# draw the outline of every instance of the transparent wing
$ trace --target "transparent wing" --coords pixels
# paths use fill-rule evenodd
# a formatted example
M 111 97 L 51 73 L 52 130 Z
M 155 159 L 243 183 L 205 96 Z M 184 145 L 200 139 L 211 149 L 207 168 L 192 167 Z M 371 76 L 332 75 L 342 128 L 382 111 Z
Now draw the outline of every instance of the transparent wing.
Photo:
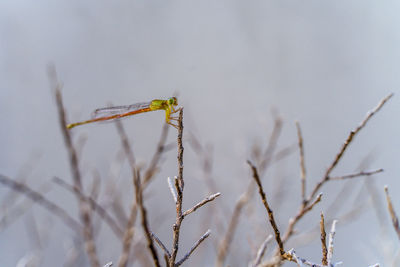
M 98 118 L 106 116 L 110 116 L 118 114 L 121 114 L 137 110 L 146 109 L 144 108 L 149 108 L 151 101 L 149 102 L 143 102 L 130 105 L 116 106 L 107 107 L 103 108 L 96 109 L 92 114 L 92 119 Z

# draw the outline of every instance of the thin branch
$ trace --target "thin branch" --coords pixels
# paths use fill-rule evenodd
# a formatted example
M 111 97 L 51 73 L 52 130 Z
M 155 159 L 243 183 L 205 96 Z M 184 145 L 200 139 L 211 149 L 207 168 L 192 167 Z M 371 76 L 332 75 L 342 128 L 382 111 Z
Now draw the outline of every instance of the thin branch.
M 182 139 L 183 137 L 183 109 L 181 108 L 179 113 L 178 126 L 178 135 L 177 139 L 178 147 L 178 177 L 179 185 L 182 192 L 184 187 L 183 172 L 183 153 L 184 151 Z
M 288 254 L 292 256 L 292 257 L 295 261 L 299 267 L 303 267 L 306 265 L 304 265 L 302 260 L 300 260 L 298 256 L 296 254 L 294 250 L 295 249 L 292 249 L 288 251 Z
M 256 257 L 253 264 L 252 265 L 253 267 L 257 267 L 260 264 L 263 257 L 265 253 L 267 246 L 268 243 L 272 240 L 273 236 L 271 235 L 269 235 L 263 242 L 259 248 L 257 252 Z
M 135 231 L 134 227 L 137 215 L 137 193 L 136 193 L 136 197 L 132 201 L 130 210 L 130 214 L 127 222 L 123 236 L 122 243 L 122 252 L 119 261 L 118 266 L 123 267 L 127 266 L 129 260 L 130 250 Z M 139 175 L 137 170 L 133 150 L 129 141 L 123 125 L 121 121 L 117 120 L 115 124 L 119 135 L 124 152 L 128 160 L 130 166 L 133 179 L 135 187 L 135 193 L 137 191 L 135 182 Z
M 327 265 L 331 267 L 333 254 L 334 244 L 334 239 L 336 231 L 336 226 L 337 220 L 334 220 L 332 223 L 331 230 L 329 236 L 328 250 L 327 259 Z
M 327 253 L 326 238 L 326 234 L 324 220 L 324 216 L 322 212 L 321 213 L 320 228 L 321 236 L 320 236 L 322 247 L 322 265 L 327 265 Z
M 23 201 L 21 201 L 17 204 L 12 204 L 5 210 L 4 210 L 2 215 L 0 219 L 0 232 L 4 231 L 6 227 L 11 225 L 19 218 L 30 210 L 36 203 L 29 198 L 24 198 L 24 194 L 22 194 L 18 191 L 10 190 L 11 193 L 6 193 L 6 197 L 12 196 L 10 198 L 6 198 L 6 200 L 14 199 L 23 198 Z M 43 196 L 48 193 L 51 189 L 48 183 L 46 182 L 40 186 L 35 191 Z M 12 180 L 21 184 L 25 184 L 27 182 L 20 180 L 22 179 L 12 179 Z M 76 233 L 79 234 L 81 233 Z
M 301 179 L 301 195 L 303 204 L 305 204 L 306 200 L 306 169 L 305 165 L 304 152 L 303 139 L 301 131 L 300 125 L 297 121 L 296 124 L 298 139 L 298 144 L 300 156 Z
M 240 216 L 244 207 L 248 202 L 254 187 L 254 183 L 251 183 L 249 186 L 247 191 L 241 195 L 239 199 L 236 203 L 225 235 L 218 247 L 217 257 L 216 264 L 217 267 L 222 267 L 224 263 L 231 244 L 238 224 Z
M 182 215 L 184 217 L 190 214 L 195 211 L 199 208 L 207 203 L 212 201 L 216 198 L 222 194 L 219 191 L 218 193 L 211 195 L 200 202 L 190 209 L 184 212 Z
M 260 173 L 263 174 L 270 165 L 271 162 L 273 158 L 273 155 L 276 149 L 277 143 L 278 145 L 278 140 L 281 134 L 282 126 L 283 123 L 281 118 L 280 117 L 276 117 L 274 123 L 274 127 L 270 136 L 267 147 L 263 155 L 263 157 L 259 165 Z
M 79 234 L 82 230 L 81 224 L 74 219 L 69 215 L 67 211 L 57 205 L 48 199 L 40 193 L 35 191 L 26 185 L 15 181 L 8 177 L 0 174 L 0 183 L 8 187 L 14 191 L 18 192 L 30 199 L 34 202 L 37 203 L 46 209 L 52 214 L 58 217 L 69 227 L 75 231 Z
M 79 191 L 83 192 L 82 182 L 81 175 L 79 168 L 79 164 L 76 151 L 73 145 L 72 139 L 70 133 L 66 127 L 67 123 L 65 111 L 63 104 L 61 92 L 61 85 L 58 81 L 56 71 L 54 66 L 48 68 L 48 73 L 49 77 L 56 101 L 58 112 L 59 121 L 65 144 L 69 155 L 70 167 L 75 187 L 79 188 Z M 90 206 L 87 202 L 85 198 L 78 197 L 80 216 L 84 226 L 83 231 L 83 235 L 85 242 L 85 247 L 92 267 L 96 267 L 100 266 L 97 254 L 93 235 L 92 220 L 90 216 Z
M 171 255 L 169 251 L 159 238 L 152 232 L 151 231 L 151 235 L 154 240 L 164 252 L 167 256 L 169 259 L 171 256 Z
M 122 252 L 119 261 L 118 266 L 120 267 L 124 267 L 128 265 L 130 253 L 134 235 L 135 235 L 135 224 L 137 216 L 137 205 L 136 198 L 134 198 L 130 206 L 130 212 L 125 229 L 122 240 Z
M 205 234 L 203 234 L 197 242 L 193 245 L 189 251 L 181 260 L 177 262 L 175 266 L 179 266 L 185 262 L 190 256 L 199 245 L 209 236 L 211 231 L 209 230 L 207 230 Z
M 304 213 L 307 213 L 309 211 L 317 204 L 321 201 L 323 195 L 321 192 L 312 203 L 305 208 L 304 209 Z
M 336 155 L 334 160 L 327 170 L 322 178 L 315 186 L 304 203 L 302 205 L 299 210 L 297 214 L 294 218 L 290 220 L 289 224 L 282 238 L 283 244 L 292 236 L 293 232 L 295 226 L 301 218 L 305 215 L 307 211 L 309 211 L 312 206 L 319 202 L 318 201 L 310 205 L 310 203 L 315 196 L 319 190 L 325 183 L 331 179 L 330 175 L 332 171 L 337 165 L 351 142 L 356 134 L 365 127 L 367 123 L 375 113 L 379 111 L 382 107 L 394 94 L 390 94 L 381 101 L 378 106 L 368 113 L 366 117 L 357 128 L 356 128 L 350 133 L 345 142 L 342 146 L 338 154 Z M 317 196 L 317 200 L 320 198 Z
M 302 205 L 302 206 L 299 212 L 297 213 L 295 217 L 290 219 L 289 224 L 282 238 L 283 243 L 285 243 L 290 237 L 293 233 L 294 232 L 294 228 L 298 221 L 318 203 L 321 201 L 322 197 L 322 193 L 320 193 L 310 205 L 306 206 L 306 207 Z
M 13 180 L 23 184 L 26 182 L 32 172 L 38 164 L 40 158 L 42 158 L 42 153 L 40 153 L 36 151 L 37 152 L 32 152 L 29 156 L 28 160 L 26 160 L 18 170 L 17 173 L 13 179 Z M 17 203 L 18 197 L 22 196 L 18 192 L 11 190 L 2 197 L 1 202 L 0 209 L 3 213 L 7 213 L 7 211 L 14 207 L 12 206 Z
M 90 204 L 92 209 L 107 223 L 117 237 L 122 238 L 123 234 L 123 230 L 119 227 L 117 223 L 105 209 L 92 198 L 88 196 L 84 196 L 79 190 L 79 189 L 67 183 L 63 180 L 58 177 L 53 177 L 53 182 L 54 182 L 58 185 L 67 190 L 78 195 L 79 197 L 86 198 L 87 200 Z
M 181 109 L 179 113 L 178 126 L 178 135 L 177 139 L 178 147 L 178 175 L 176 180 L 175 178 L 175 187 L 177 195 L 176 208 L 176 220 L 173 226 L 173 244 L 171 256 L 169 259 L 169 266 L 174 267 L 179 245 L 179 241 L 180 229 L 183 218 L 182 213 L 183 189 L 184 189 L 183 170 L 183 153 L 184 149 L 182 144 L 183 128 L 183 109 Z
M 384 171 L 384 169 L 376 169 L 378 170 L 368 171 L 362 171 L 357 173 L 346 175 L 334 177 L 330 177 L 329 180 L 343 180 L 348 179 L 355 178 L 363 176 L 370 176 L 375 174 L 380 173 Z
M 322 180 L 318 183 L 317 183 L 312 192 L 307 200 L 309 202 L 315 195 L 320 189 L 324 183 L 328 181 L 330 179 L 330 175 L 333 170 L 337 165 L 341 159 L 344 153 L 347 149 L 349 145 L 353 140 L 356 135 L 365 127 L 367 123 L 383 106 L 393 95 L 394 94 L 389 94 L 389 95 L 380 101 L 380 102 L 372 111 L 368 112 L 366 117 L 365 118 L 358 127 L 357 127 L 352 131 L 351 131 L 346 140 L 342 146 L 339 152 L 335 157 L 333 161 L 329 167 L 327 169 L 324 175 Z
M 132 174 L 134 175 L 136 171 L 135 172 L 136 166 L 135 159 L 134 155 L 133 150 L 129 141 L 126 133 L 122 123 L 120 120 L 116 120 L 115 123 L 121 142 L 124 152 L 128 160 L 129 164 L 130 165 Z
M 302 267 L 306 265 L 308 266 L 317 267 L 324 267 L 318 264 L 313 263 L 305 259 L 299 257 L 294 250 L 295 249 L 292 249 L 288 251 L 288 253 L 294 260 L 298 265 L 298 266 Z
M 239 220 L 241 214 L 243 209 L 254 195 L 255 185 L 251 180 L 245 192 L 241 195 L 236 203 L 231 217 L 229 223 L 227 230 L 223 238 L 218 247 L 216 266 L 221 267 L 223 266 L 236 230 Z M 277 117 L 274 122 L 274 126 L 271 134 L 268 141 L 268 145 L 263 155 L 262 159 L 255 159 L 260 162 L 260 173 L 263 174 L 267 170 L 269 166 L 273 161 L 277 162 L 291 153 L 291 149 L 285 149 L 285 152 L 280 154 L 278 152 L 274 158 L 273 156 L 275 152 L 280 135 L 282 127 L 282 118 Z M 279 158 L 280 159 L 276 158 L 279 154 Z
M 147 246 L 149 249 L 151 253 L 153 260 L 154 265 L 158 267 L 162 266 L 160 265 L 158 255 L 153 243 L 153 241 L 147 218 L 147 211 L 144 206 L 143 199 L 143 192 L 141 186 L 140 176 L 138 172 L 134 180 L 136 199 L 137 205 L 139 209 L 141 216 L 141 222 L 143 230 L 147 240 Z
M 394 209 L 392 203 L 391 199 L 389 195 L 388 188 L 386 185 L 384 188 L 385 191 L 388 208 L 389 214 L 390 214 L 393 226 L 400 240 L 400 230 L 399 221 Z
M 168 148 L 165 144 L 168 136 L 169 125 L 168 124 L 164 124 L 162 130 L 160 138 L 155 152 L 146 171 L 145 171 L 143 180 L 142 185 L 145 188 L 152 178 L 157 171 L 159 162 L 163 153 L 168 150 Z
M 267 211 L 270 223 L 274 231 L 275 237 L 276 240 L 279 248 L 281 257 L 285 257 L 285 252 L 282 241 L 280 235 L 280 233 L 274 218 L 273 213 L 267 201 L 265 193 L 262 187 L 262 186 L 256 167 L 249 161 L 247 161 L 247 162 L 251 168 L 253 173 L 253 177 L 257 184 L 259 189 L 259 193 L 261 197 L 263 203 Z

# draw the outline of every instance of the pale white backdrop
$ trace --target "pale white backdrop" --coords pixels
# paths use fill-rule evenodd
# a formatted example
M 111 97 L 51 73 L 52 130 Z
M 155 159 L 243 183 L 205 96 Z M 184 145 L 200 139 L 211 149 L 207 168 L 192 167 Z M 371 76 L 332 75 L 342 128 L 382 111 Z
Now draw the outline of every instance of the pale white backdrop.
M 282 139 L 278 142 L 281 148 L 296 142 L 295 120 L 300 122 L 304 136 L 309 185 L 319 179 L 348 134 L 383 97 L 392 92 L 396 95 L 361 133 L 352 145 L 335 173 L 339 175 L 354 172 L 366 156 L 370 156 L 369 169 L 385 168 L 385 172 L 374 177 L 382 201 L 384 184 L 389 184 L 395 207 L 400 211 L 399 182 L 399 99 L 400 39 L 398 15 L 400 4 L 396 1 L 126 1 L 4 1 L 0 5 L 0 173 L 14 178 L 27 162 L 35 162 L 27 182 L 34 187 L 48 183 L 53 175 L 70 180 L 67 158 L 57 121 L 56 110 L 46 74 L 46 65 L 53 62 L 64 85 L 63 94 L 69 121 L 86 119 L 93 109 L 109 104 L 127 104 L 168 97 L 177 92 L 185 113 L 185 133 L 194 133 L 201 142 L 213 147 L 213 176 L 222 194 L 221 200 L 228 216 L 251 176 L 245 161 L 249 158 L 252 145 L 258 140 L 265 145 L 273 124 L 273 112 L 280 114 L 284 121 Z M 0 234 L 0 266 L 12 266 L 34 248 L 25 229 L 32 217 L 42 226 L 51 225 L 42 266 L 55 266 L 65 255 L 65 237 L 71 233 L 58 220 L 36 206 L 32 211 Z M 338 226 L 335 259 L 343 261 L 345 266 L 365 266 L 378 262 L 385 263 L 378 221 L 372 207 L 353 223 Z M 75 141 L 84 136 L 87 140 L 83 148 L 81 165 L 86 179 L 91 179 L 92 169 L 99 171 L 104 187 L 110 174 L 110 163 L 115 159 L 120 143 L 113 124 L 100 124 L 74 129 Z M 148 193 L 150 218 L 159 221 L 163 215 L 166 219 L 154 229 L 165 240 L 169 240 L 174 210 L 166 183 L 166 177 L 176 175 L 175 151 L 167 153 L 162 171 Z M 160 112 L 123 120 L 139 161 L 148 162 L 158 140 L 164 117 Z M 199 157 L 186 145 L 185 170 L 187 182 L 187 207 L 204 197 L 208 192 L 203 182 Z M 260 243 L 251 233 L 239 233 L 228 261 L 232 266 L 243 266 L 251 256 L 251 245 Z M 264 179 L 266 184 L 276 176 L 286 177 L 290 184 L 299 183 L 298 154 L 294 153 L 283 164 L 271 169 Z M 300 232 L 318 221 L 320 212 L 333 200 L 341 186 L 332 184 L 321 189 L 326 193 L 326 201 L 298 227 Z M 296 209 L 300 193 L 293 188 L 286 209 L 276 211 L 282 228 Z M 56 187 L 47 194 L 59 203 L 75 211 L 75 199 Z M 99 253 L 103 262 L 118 261 L 119 244 L 111 247 L 103 245 Z M 320 250 L 317 240 L 308 246 L 295 248 L 304 257 L 318 261 Z M 188 247 L 203 229 L 217 230 L 213 225 L 201 226 L 192 233 L 188 230 L 184 244 Z M 119 183 L 130 187 L 129 168 L 124 165 Z M 393 229 L 387 228 L 392 237 L 383 244 L 399 247 Z M 203 252 L 215 257 L 212 241 L 207 241 Z M 271 231 L 261 214 L 255 224 Z M 199 223 L 201 216 L 211 216 L 205 212 L 193 216 L 192 222 Z M 131 202 L 130 188 L 123 198 L 127 205 Z M 348 186 L 362 187 L 364 182 L 360 179 Z M 171 128 L 169 141 L 175 141 L 175 131 Z M 266 188 L 267 193 L 274 194 L 272 184 Z M 1 187 L 0 196 L 9 191 Z M 350 209 L 353 202 L 343 204 Z M 261 205 L 257 212 L 264 212 Z

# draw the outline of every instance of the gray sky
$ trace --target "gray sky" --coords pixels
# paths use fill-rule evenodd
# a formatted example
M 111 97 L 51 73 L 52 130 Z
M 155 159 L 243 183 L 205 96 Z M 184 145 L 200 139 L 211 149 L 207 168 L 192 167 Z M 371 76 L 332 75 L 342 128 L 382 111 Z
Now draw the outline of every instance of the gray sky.
M 69 180 L 68 164 L 57 122 L 55 106 L 46 75 L 46 64 L 53 62 L 64 85 L 63 94 L 70 121 L 86 119 L 94 109 L 111 103 L 127 104 L 168 97 L 178 91 L 180 104 L 185 108 L 185 131 L 194 133 L 202 142 L 212 144 L 214 153 L 214 174 L 227 205 L 241 194 L 249 176 L 249 170 L 245 163 L 254 142 L 259 139 L 265 144 L 273 122 L 271 110 L 278 112 L 285 121 L 280 147 L 296 142 L 295 120 L 299 121 L 304 133 L 307 167 L 311 185 L 322 175 L 348 134 L 383 97 L 392 92 L 396 95 L 358 136 L 335 173 L 339 175 L 354 172 L 365 157 L 371 155 L 370 169 L 384 168 L 386 172 L 374 178 L 382 197 L 384 184 L 389 184 L 394 203 L 400 211 L 400 199 L 397 195 L 399 131 L 397 116 L 399 112 L 399 83 L 400 41 L 398 12 L 400 4 L 396 1 L 116 1 L 5 1 L 0 2 L 0 145 L 0 172 L 14 178 L 23 164 L 33 157 L 38 159 L 29 183 L 36 186 L 56 175 Z M 378 222 L 373 212 L 368 212 L 353 224 L 345 225 L 338 224 L 336 257 L 347 266 L 364 266 L 378 262 L 384 264 L 383 257 L 373 243 L 379 236 Z M 83 133 L 88 139 L 82 153 L 82 165 L 89 177 L 92 169 L 97 169 L 106 179 L 110 163 L 120 147 L 114 125 L 100 124 L 75 129 L 74 134 L 77 140 Z M 147 162 L 159 137 L 164 115 L 156 112 L 123 121 L 132 138 L 137 156 L 143 162 Z M 15 226 L 0 236 L 0 265 L 11 266 L 30 249 L 20 245 L 15 237 L 20 231 Z M 161 195 L 150 199 L 149 206 L 169 197 L 164 177 L 175 175 L 175 155 L 171 153 L 153 190 Z M 279 174 L 297 183 L 299 174 L 298 158 L 295 154 L 283 164 L 272 169 L 268 179 Z M 195 191 L 202 182 L 197 157 L 187 148 L 185 172 L 195 180 L 186 189 Z M 315 242 L 308 247 L 296 249 L 312 259 L 319 259 L 319 245 Z M 322 190 L 327 193 L 327 203 L 332 202 L 339 187 L 330 185 Z M 297 206 L 293 206 L 277 216 L 284 225 Z M 206 195 L 206 188 L 188 197 L 188 206 Z M 319 211 L 327 206 L 321 205 L 315 214 L 310 215 L 309 222 L 318 222 Z M 63 247 L 53 248 L 55 255 L 63 255 Z M 104 261 L 119 254 L 105 253 Z M 45 259 L 45 266 L 52 266 L 54 259 Z M 158 229 L 168 231 L 171 224 L 165 224 Z M 363 181 L 359 180 L 353 185 L 361 187 Z M 176 139 L 170 130 L 171 141 Z M 0 196 L 8 191 L 0 189 Z M 396 241 L 391 231 L 391 242 Z M 272 187 L 265 190 L 272 194 Z

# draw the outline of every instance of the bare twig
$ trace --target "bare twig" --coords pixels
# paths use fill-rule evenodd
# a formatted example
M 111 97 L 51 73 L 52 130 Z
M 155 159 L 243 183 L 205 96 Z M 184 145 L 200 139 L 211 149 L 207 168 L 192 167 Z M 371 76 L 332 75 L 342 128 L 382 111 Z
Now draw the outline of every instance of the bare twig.
M 307 213 L 309 211 L 317 204 L 321 201 L 323 195 L 324 194 L 320 193 L 311 204 L 310 204 L 305 208 L 304 209 L 304 213 Z
M 126 133 L 122 123 L 120 120 L 116 120 L 115 123 L 117 130 L 118 134 L 119 134 L 122 146 L 123 149 L 126 157 L 127 157 L 129 164 L 131 168 L 131 171 L 134 176 L 135 172 L 136 166 L 133 150 L 129 141 Z
M 5 228 L 11 225 L 19 218 L 30 210 L 33 205 L 37 204 L 30 198 L 26 198 L 17 204 L 11 204 L 11 206 L 2 212 L 0 219 L 0 232 L 4 231 Z M 49 183 L 46 182 L 37 189 L 35 191 L 43 196 L 51 190 Z M 18 191 L 14 190 L 10 190 L 12 193 L 6 195 L 6 200 L 10 200 L 11 198 L 16 199 L 20 197 L 24 198 L 24 194 Z M 21 181 L 21 179 L 17 180 L 12 178 L 12 181 L 25 185 L 25 181 Z
M 153 243 L 153 241 L 147 218 L 147 212 L 144 206 L 143 199 L 140 177 L 139 172 L 135 177 L 134 181 L 136 198 L 137 205 L 139 208 L 141 216 L 141 222 L 143 230 L 147 240 L 147 246 L 151 253 L 153 260 L 154 265 L 158 267 L 160 266 L 158 255 Z
M 217 255 L 216 266 L 221 267 L 222 267 L 225 260 L 235 232 L 239 221 L 240 216 L 244 207 L 248 202 L 250 197 L 250 193 L 253 191 L 254 183 L 252 183 L 250 188 L 244 193 L 240 196 L 239 200 L 236 203 L 225 235 L 219 245 Z
M 290 220 L 289 224 L 282 238 L 283 244 L 290 238 L 293 233 L 294 228 L 298 221 L 305 215 L 307 211 L 309 211 L 312 206 L 319 202 L 320 197 L 318 196 L 316 200 L 310 206 L 310 203 L 317 193 L 320 188 L 328 181 L 331 179 L 330 175 L 332 171 L 337 165 L 351 142 L 356 134 L 365 127 L 367 123 L 375 113 L 379 111 L 386 102 L 391 98 L 393 94 L 390 94 L 381 101 L 378 106 L 368 113 L 366 117 L 357 128 L 356 128 L 350 133 L 345 142 L 342 146 L 338 154 L 336 155 L 334 160 L 330 166 L 329 166 L 321 180 L 317 183 L 300 208 L 297 214 L 294 218 Z
M 322 265 L 327 265 L 327 253 L 326 238 L 326 234 L 324 220 L 324 216 L 322 212 L 321 213 L 320 228 L 321 236 L 320 236 L 322 247 Z
M 33 190 L 26 185 L 15 181 L 8 177 L 0 174 L 0 183 L 10 188 L 11 189 L 24 195 L 30 199 L 34 202 L 39 204 L 48 210 L 52 214 L 58 217 L 69 227 L 75 231 L 79 234 L 82 230 L 81 224 L 71 217 L 65 210 L 54 203 L 38 192 Z
M 394 94 L 389 94 L 389 95 L 380 101 L 380 102 L 372 111 L 368 112 L 367 116 L 365 118 L 358 127 L 351 131 L 346 140 L 342 146 L 339 152 L 335 157 L 333 161 L 329 167 L 327 169 L 321 181 L 317 183 L 312 192 L 307 200 L 308 203 L 315 195 L 320 189 L 323 185 L 326 182 L 330 179 L 330 175 L 333 170 L 337 165 L 341 159 L 344 153 L 347 149 L 349 145 L 353 140 L 356 135 L 365 127 L 367 123 L 383 106 L 393 95 Z
M 380 173 L 384 171 L 383 169 L 376 169 L 378 170 L 370 171 L 362 171 L 357 173 L 340 176 L 334 177 L 329 178 L 329 180 L 343 180 L 348 179 L 355 178 L 363 176 L 370 176 L 375 174 Z
M 168 135 L 169 125 L 164 123 L 161 134 L 156 150 L 148 167 L 144 174 L 143 183 L 142 181 L 143 185 L 141 185 L 145 188 L 152 178 L 157 171 L 158 169 L 158 165 L 162 155 L 168 149 L 165 144 Z
M 136 197 L 132 200 L 129 217 L 126 225 L 122 240 L 122 252 L 119 260 L 118 267 L 126 267 L 129 261 L 130 250 L 135 231 L 134 226 L 136 220 L 137 214 L 137 194 Z M 117 120 L 116 123 L 117 130 L 120 137 L 121 143 L 125 154 L 128 159 L 134 183 L 136 190 L 136 186 L 135 182 L 138 177 L 138 172 L 136 168 L 135 158 L 129 141 L 121 121 Z M 134 191 L 137 192 L 137 190 Z
M 129 254 L 134 232 L 134 225 L 136 220 L 138 207 L 137 206 L 137 202 L 134 198 L 131 205 L 130 214 L 127 223 L 123 239 L 123 251 L 119 263 L 119 267 L 125 266 L 128 262 L 129 258 Z M 143 191 L 146 186 L 148 185 L 151 179 L 157 171 L 159 162 L 162 154 L 165 150 L 165 142 L 167 137 L 168 131 L 168 126 L 164 124 L 163 128 L 162 133 L 155 152 L 148 168 L 145 172 L 140 191 Z M 130 164 L 131 169 L 134 179 L 136 179 L 137 172 L 136 171 L 136 166 L 134 154 L 123 126 L 121 121 L 116 121 L 117 130 L 121 140 L 122 146 Z M 153 251 L 151 251 L 151 252 L 153 256 Z
M 394 209 L 392 203 L 391 199 L 389 195 L 388 188 L 386 185 L 384 188 L 385 191 L 388 208 L 389 214 L 390 214 L 393 226 L 400 240 L 400 230 L 399 221 Z
M 81 174 L 79 169 L 79 165 L 76 151 L 73 145 L 72 139 L 70 133 L 66 127 L 67 123 L 65 111 L 62 100 L 61 91 L 61 86 L 58 81 L 56 72 L 54 66 L 48 68 L 49 77 L 54 94 L 57 105 L 59 121 L 65 144 L 68 152 L 72 177 L 73 175 L 74 186 L 78 188 L 80 192 L 84 192 L 82 187 Z M 86 251 L 89 257 L 90 262 L 92 267 L 96 267 L 100 266 L 96 250 L 93 234 L 92 224 L 92 220 L 90 216 L 90 206 L 86 199 L 82 197 L 78 197 L 80 216 L 84 226 L 83 233 L 85 244 Z
M 182 215 L 184 217 L 190 214 L 195 211 L 199 208 L 207 203 L 212 201 L 216 198 L 222 194 L 219 191 L 218 193 L 211 195 L 200 202 L 190 209 L 184 212 Z
M 281 118 L 276 116 L 273 129 L 266 149 L 260 162 L 259 167 L 260 173 L 263 174 L 270 165 L 271 162 L 278 143 L 278 140 L 281 134 L 282 126 L 283 123 Z
M 179 266 L 188 259 L 195 249 L 209 236 L 211 231 L 209 230 L 207 230 L 200 238 L 191 248 L 188 253 L 186 253 L 184 257 L 180 260 L 177 262 L 175 266 Z
M 92 198 L 87 196 L 84 196 L 79 190 L 79 189 L 67 183 L 63 180 L 58 177 L 53 177 L 53 182 L 65 189 L 73 193 L 78 194 L 80 198 L 81 197 L 86 198 L 89 203 L 90 203 L 91 207 L 109 226 L 115 234 L 117 237 L 122 238 L 123 234 L 123 232 L 117 223 L 105 209 Z
M 169 259 L 169 266 L 174 267 L 179 245 L 179 241 L 180 229 L 183 218 L 182 213 L 183 189 L 184 189 L 183 172 L 183 153 L 184 149 L 182 144 L 183 128 L 183 109 L 181 109 L 179 113 L 178 126 L 178 135 L 177 139 L 178 147 L 178 175 L 176 180 L 175 178 L 175 187 L 177 195 L 176 208 L 176 221 L 173 226 L 173 244 L 171 256 Z
M 298 144 L 300 156 L 300 160 L 301 176 L 301 192 L 302 202 L 305 203 L 306 199 L 306 169 L 305 165 L 304 152 L 303 139 L 301 131 L 300 125 L 297 121 L 296 123 L 297 132 L 298 138 Z
M 337 220 L 334 220 L 332 223 L 331 232 L 330 230 L 329 239 L 328 248 L 327 261 L 327 265 L 331 267 L 333 254 L 334 244 L 334 238 L 336 231 L 336 226 Z
M 34 169 L 36 167 L 39 160 L 42 156 L 42 153 L 40 153 L 36 151 L 30 154 L 28 160 L 25 161 L 19 169 L 13 180 L 23 184 L 25 183 Z M 18 202 L 18 197 L 22 196 L 22 195 L 15 191 L 11 190 L 2 197 L 1 202 L 0 208 L 2 212 L 3 213 L 7 213 L 8 210 L 12 209 L 14 205 Z
M 298 265 L 298 266 L 302 267 L 306 265 L 308 266 L 317 267 L 324 267 L 318 264 L 314 263 L 313 263 L 305 259 L 299 257 L 294 250 L 295 249 L 292 249 L 288 251 L 288 253 L 294 260 Z
M 276 151 L 275 155 L 272 160 L 271 163 L 276 163 L 286 158 L 292 154 L 293 153 L 297 151 L 298 147 L 299 146 L 295 143 L 290 145 L 289 145 L 277 151 Z
M 225 234 L 218 247 L 216 266 L 222 267 L 225 261 L 227 255 L 237 227 L 243 209 L 250 200 L 254 194 L 255 186 L 254 182 L 251 180 L 245 192 L 241 195 L 236 203 L 231 217 L 230 218 L 228 227 Z M 278 117 L 275 120 L 273 129 L 270 137 L 269 138 L 268 145 L 263 155 L 263 159 L 255 159 L 260 162 L 260 173 L 263 174 L 267 169 L 272 162 L 273 158 L 281 131 L 282 127 L 282 119 Z M 279 159 L 281 159 L 291 153 L 288 149 L 289 153 L 286 152 L 281 155 Z
M 280 235 L 280 233 L 274 218 L 273 212 L 270 207 L 267 201 L 265 193 L 262 187 L 262 186 L 256 167 L 249 161 L 247 161 L 247 162 L 251 168 L 253 173 L 253 177 L 256 182 L 259 189 L 259 193 L 261 197 L 263 203 L 267 211 L 270 223 L 274 231 L 276 241 L 278 245 L 280 252 L 281 257 L 285 257 L 285 252 L 282 241 Z
M 300 210 L 296 215 L 294 218 L 290 219 L 288 226 L 282 238 L 283 243 L 285 243 L 290 237 L 293 233 L 294 232 L 294 228 L 298 221 L 309 211 L 318 203 L 320 202 L 322 197 L 322 193 L 320 193 L 310 205 L 306 206 L 306 207 L 302 205 L 301 209 Z
M 171 256 L 171 255 L 169 251 L 159 238 L 152 232 L 151 231 L 151 235 L 154 240 L 164 252 L 169 259 Z
M 250 266 L 257 267 L 259 265 L 265 253 L 267 246 L 268 243 L 272 240 L 273 236 L 271 235 L 269 235 L 263 242 L 259 248 L 257 252 L 256 257 L 253 264 Z

